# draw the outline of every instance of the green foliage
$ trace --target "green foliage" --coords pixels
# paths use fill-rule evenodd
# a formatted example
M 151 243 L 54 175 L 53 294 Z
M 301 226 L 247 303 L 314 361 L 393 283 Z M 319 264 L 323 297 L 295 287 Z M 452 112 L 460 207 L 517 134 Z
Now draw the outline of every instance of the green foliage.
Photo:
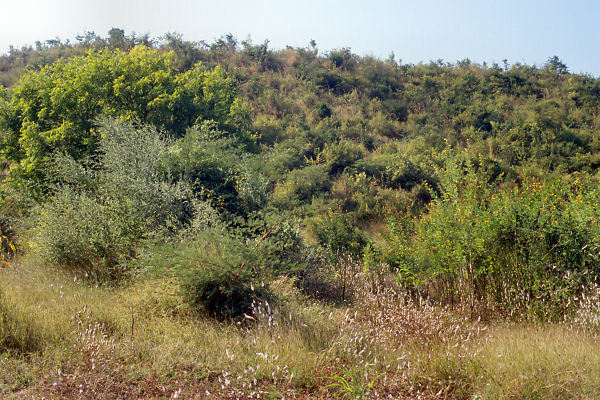
M 559 57 L 555 55 L 549 58 L 548 59 L 545 65 L 545 68 L 549 71 L 555 72 L 556 74 L 560 75 L 568 73 L 568 69 L 567 65 L 562 62 Z
M 229 136 L 226 132 L 218 129 L 218 125 L 211 120 L 188 130 L 185 136 L 172 144 L 164 158 L 164 165 L 169 174 L 182 182 L 187 182 L 198 196 L 204 200 L 209 201 L 213 207 L 234 212 L 238 211 L 242 208 L 244 201 L 241 194 L 244 177 L 241 171 L 243 164 L 242 156 L 245 152 L 243 147 L 237 139 Z M 245 195 L 251 196 L 246 191 Z M 260 196 L 254 192 L 254 196 Z M 261 201 L 257 197 L 256 201 Z M 251 190 L 247 187 L 243 188 Z
M 0 393 L 31 394 L 109 396 L 102 388 L 126 388 L 112 398 L 140 395 L 111 366 L 85 371 L 79 361 L 93 361 L 103 340 L 120 364 L 132 363 L 132 372 L 148 369 L 149 382 L 185 390 L 186 382 L 198 386 L 198 378 L 222 370 L 223 386 L 210 378 L 201 384 L 223 396 L 244 396 L 237 388 L 256 376 L 257 387 L 280 397 L 293 386 L 316 396 L 315 368 L 331 371 L 333 358 L 344 365 L 328 379 L 331 395 L 350 398 L 417 396 L 436 393 L 438 397 L 589 397 L 598 392 L 596 339 L 584 329 L 597 327 L 600 226 L 600 194 L 597 171 L 600 166 L 600 78 L 572 73 L 556 55 L 543 66 L 479 64 L 469 61 L 404 64 L 392 57 L 385 61 L 340 49 L 319 54 L 313 41 L 309 47 L 278 50 L 226 35 L 211 43 L 187 41 L 174 32 L 155 40 L 113 28 L 105 38 L 88 31 L 73 43 L 55 39 L 0 55 L 0 158 L 0 354 L 0 364 L 10 372 L 0 376 Z M 506 329 L 495 322 L 489 337 L 472 316 L 551 319 L 569 323 Z M 110 290 L 80 283 L 81 275 L 101 280 L 118 278 L 134 270 L 136 279 Z M 73 370 L 48 389 L 45 368 L 58 361 Z M 79 308 L 85 303 L 95 310 L 97 324 L 86 327 Z M 348 302 L 353 312 L 321 308 L 323 299 Z M 380 392 L 365 365 L 389 375 Z M 269 311 L 264 325 L 259 304 L 267 300 L 286 312 Z M 184 365 L 190 380 L 171 380 L 174 365 Z M 40 366 L 33 374 L 11 374 L 10 370 Z M 166 361 L 154 366 L 157 343 Z M 81 395 L 77 376 L 89 383 Z M 249 365 L 260 365 L 260 372 L 240 370 Z M 229 321 L 220 324 L 200 316 Z M 319 357 L 326 350 L 336 357 Z
M 261 169 L 269 179 L 270 181 L 274 182 L 279 180 L 292 169 L 297 169 L 304 165 L 305 162 L 302 150 L 287 142 L 281 142 L 283 143 L 278 143 L 269 150 L 264 149 L 261 159 L 265 160 L 261 164 Z
M 63 188 L 39 212 L 32 242 L 33 250 L 46 262 L 65 267 L 78 272 L 84 272 L 96 279 L 104 279 L 116 277 L 123 273 L 124 263 L 134 256 L 142 234 L 141 229 L 132 219 L 127 210 L 115 209 L 114 204 L 103 204 L 93 197 L 73 191 L 69 188 Z
M 345 141 L 338 143 L 327 143 L 321 152 L 317 155 L 317 162 L 322 163 L 326 166 L 330 174 L 335 175 L 343 172 L 346 167 L 352 166 L 354 162 L 362 158 L 363 154 L 363 150 L 361 146 L 349 141 Z
M 583 175 L 574 175 L 571 182 L 556 177 L 545 180 L 527 179 L 520 185 L 512 184 L 499 189 L 494 188 L 474 167 L 468 160 L 450 160 L 441 180 L 441 195 L 434 199 L 427 213 L 421 219 L 393 230 L 391 251 L 389 261 L 409 274 L 438 282 L 441 289 L 431 296 L 441 296 L 447 303 L 462 299 L 485 304 L 504 312 L 529 311 L 541 318 L 559 315 L 565 311 L 569 298 L 580 292 L 600 271 L 594 256 L 599 238 L 598 221 L 600 214 L 598 199 L 599 193 L 593 180 Z
M 330 108 L 324 103 L 319 103 L 314 106 L 314 107 L 317 112 L 319 117 L 322 118 L 327 118 L 331 116 L 332 112 Z
M 356 375 L 344 368 L 339 368 L 340 375 L 328 377 L 325 378 L 334 381 L 326 386 L 327 387 L 338 389 L 335 392 L 343 398 L 348 398 L 358 400 L 367 399 L 370 393 L 374 389 L 376 381 L 383 375 L 377 376 L 369 380 L 366 370 L 362 373 Z
M 176 247 L 174 254 L 169 254 L 162 262 L 172 266 L 171 271 L 181 277 L 186 296 L 191 304 L 210 315 L 220 318 L 239 318 L 253 313 L 253 304 L 273 297 L 268 285 L 274 278 L 284 275 L 291 276 L 304 269 L 311 260 L 310 250 L 303 244 L 297 227 L 281 219 L 269 214 L 259 214 L 245 221 L 238 221 L 236 228 L 224 230 L 222 226 L 201 231 L 194 240 Z
M 600 165 L 600 141 L 597 136 L 600 79 L 570 73 L 559 57 L 551 57 L 543 68 L 524 65 L 479 65 L 467 59 L 452 64 L 439 61 L 416 65 L 356 55 L 346 48 L 319 54 L 315 46 L 277 50 L 226 34 L 211 44 L 186 41 L 177 33 L 167 33 L 158 44 L 146 35 L 137 37 L 114 27 L 105 39 L 89 31 L 72 44 L 55 39 L 31 48 L 13 49 L 0 59 L 0 79 L 9 89 L 0 88 L 0 177 L 7 177 L 22 198 L 23 214 L 31 213 L 40 222 L 33 237 L 47 259 L 89 270 L 119 270 L 135 256 L 143 240 L 180 232 L 185 239 L 214 229 L 240 243 L 240 254 L 247 254 L 243 242 L 260 237 L 268 228 L 248 228 L 253 215 L 266 209 L 287 210 L 299 217 L 301 226 L 330 208 L 340 212 L 323 217 L 314 236 L 329 252 L 331 264 L 342 265 L 348 257 L 364 261 L 372 271 L 380 260 L 398 268 L 400 280 L 443 301 L 466 300 L 488 304 L 513 304 L 516 310 L 554 296 L 557 310 L 577 285 L 596 275 L 592 249 L 596 239 L 593 183 L 577 186 L 568 182 L 579 172 L 594 174 Z M 155 126 L 171 139 L 123 132 L 119 140 L 105 141 L 99 115 Z M 272 251 L 266 238 L 249 259 L 274 270 L 288 270 L 276 261 L 289 255 Z M 205 280 L 226 282 L 225 269 L 237 273 L 235 263 Z M 262 274 L 240 274 L 241 288 Z M 47 203 L 35 209 L 27 208 L 28 196 Z M 534 178 L 551 177 L 541 181 L 541 194 L 534 195 Z M 389 239 L 383 249 L 375 245 L 379 232 Z M 574 196 L 582 192 L 584 207 L 575 207 Z M 124 151 L 130 147 L 148 157 Z M 543 204 L 556 205 L 556 210 L 547 210 Z M 364 256 L 364 245 L 374 238 Z M 526 298 L 522 303 L 509 302 L 516 298 Z
M 243 206 L 250 211 L 254 211 L 262 208 L 268 203 L 268 199 L 270 195 L 270 191 L 268 179 L 259 171 L 253 170 L 246 166 L 246 170 L 242 172 L 243 174 L 239 183 L 239 193 Z
M 330 259 L 335 260 L 341 257 L 352 257 L 355 261 L 362 258 L 363 249 L 367 243 L 367 237 L 357 227 L 355 222 L 350 215 L 330 211 L 320 222 L 316 230 L 316 235 L 321 246 L 326 249 Z
M 328 189 L 330 184 L 329 175 L 325 166 L 321 165 L 311 165 L 304 168 L 292 170 L 287 176 L 284 182 L 278 184 L 275 188 L 273 196 L 275 201 L 284 204 L 296 204 L 301 201 L 308 201 Z
M 377 112 L 372 118 L 369 122 L 369 127 L 373 133 L 377 135 L 395 138 L 401 137 L 403 132 L 399 123 L 391 119 L 385 115 L 381 112 Z
M 40 179 L 43 174 L 42 162 L 54 151 L 64 152 L 78 160 L 95 153 L 100 137 L 95 120 L 101 114 L 152 124 L 175 135 L 182 135 L 188 127 L 207 119 L 217 121 L 220 127 L 245 133 L 247 129 L 247 113 L 237 96 L 235 80 L 226 74 L 223 68 L 208 69 L 199 64 L 189 71 L 179 74 L 174 67 L 172 54 L 159 54 L 156 50 L 143 46 L 138 46 L 129 51 L 91 51 L 85 56 L 63 59 L 38 71 L 30 71 L 22 77 L 11 92 L 8 106 L 3 106 L 2 121 L 2 154 L 9 160 L 19 163 L 12 176 Z
M 342 48 L 338 50 L 331 51 L 328 56 L 329 59 L 336 68 L 348 69 L 352 69 L 355 63 L 355 57 L 352 53 L 350 48 Z
M 209 315 L 219 318 L 242 318 L 244 314 L 251 315 L 253 303 L 268 298 L 269 292 L 259 274 L 252 270 L 252 266 L 245 264 L 250 251 L 248 247 L 233 237 L 212 231 L 198 238 L 205 243 L 203 252 L 194 251 L 195 256 L 200 258 L 196 262 L 186 260 L 186 253 L 181 253 L 176 256 L 175 262 L 185 260 L 187 269 L 183 282 L 185 293 L 191 304 Z
M 0 266 L 4 266 L 11 265 L 7 262 L 16 254 L 16 247 L 14 242 L 16 237 L 16 233 L 12 225 L 10 217 L 6 215 L 6 211 L 7 207 L 4 206 L 4 202 L 2 198 L 0 198 Z
M 184 226 L 194 217 L 195 209 L 191 190 L 182 184 L 172 184 L 163 176 L 160 168 L 163 156 L 167 150 L 167 144 L 153 128 L 138 128 L 126 123 L 104 121 L 101 129 L 102 137 L 99 146 L 102 152 L 96 165 L 91 160 L 86 163 L 80 163 L 67 156 L 57 157 L 54 162 L 54 170 L 60 185 L 54 189 L 49 201 L 40 205 L 34 216 L 34 225 L 31 242 L 35 251 L 44 261 L 86 273 L 95 278 L 101 279 L 117 277 L 126 272 L 127 262 L 133 258 L 141 241 L 153 234 L 167 234 Z
M 414 162 L 409 158 L 405 156 L 400 156 L 396 155 L 387 163 L 384 177 L 384 181 L 389 187 L 401 188 L 409 190 L 415 187 L 416 185 L 426 183 L 432 183 L 436 180 L 419 165 Z
M 386 207 L 392 207 L 396 210 L 403 209 L 398 198 L 395 195 L 400 193 L 381 188 L 374 179 L 369 177 L 363 172 L 355 175 L 343 174 L 335 181 L 331 191 L 332 196 L 342 211 L 352 211 L 357 220 L 366 221 L 370 219 L 378 219 L 385 215 L 386 211 Z
M 274 214 L 274 210 L 264 210 L 251 214 L 244 222 L 238 223 L 234 232 L 240 242 L 245 240 L 252 249 L 245 263 L 252 265 L 252 270 L 259 271 L 261 275 L 267 279 L 300 271 L 305 267 L 312 255 L 302 239 L 299 228 L 285 212 L 282 216 L 279 212 Z
M 43 350 L 44 340 L 44 335 L 40 328 L 32 318 L 26 315 L 13 304 L 9 302 L 3 290 L 0 287 L 0 354 L 9 351 L 15 351 L 24 355 Z

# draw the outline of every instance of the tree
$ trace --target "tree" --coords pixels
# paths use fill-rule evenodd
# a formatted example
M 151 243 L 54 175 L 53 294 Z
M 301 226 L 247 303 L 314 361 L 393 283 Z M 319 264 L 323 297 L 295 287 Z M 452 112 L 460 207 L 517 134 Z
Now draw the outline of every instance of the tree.
M 114 49 L 115 48 L 122 48 L 127 47 L 126 39 L 125 37 L 125 33 L 123 29 L 116 28 L 112 28 L 108 33 L 109 38 L 108 39 L 110 47 Z
M 30 71 L 21 78 L 7 100 L 0 102 L 0 155 L 13 163 L 12 176 L 40 181 L 43 177 L 43 160 L 53 152 L 64 152 L 77 160 L 95 153 L 99 138 L 95 120 L 102 115 L 149 123 L 168 132 L 175 137 L 181 136 L 187 128 L 204 120 L 213 120 L 225 131 L 243 133 L 248 121 L 248 113 L 237 96 L 236 81 L 220 67 L 209 69 L 198 63 L 186 73 L 179 74 L 173 64 L 173 53 L 161 54 L 156 50 L 140 45 L 131 50 L 91 51 L 85 56 L 62 59 L 38 71 Z
M 558 75 L 568 74 L 568 69 L 567 65 L 562 62 L 559 58 L 559 57 L 555 55 L 549 58 L 548 59 L 545 65 L 545 69 L 549 71 L 555 72 Z

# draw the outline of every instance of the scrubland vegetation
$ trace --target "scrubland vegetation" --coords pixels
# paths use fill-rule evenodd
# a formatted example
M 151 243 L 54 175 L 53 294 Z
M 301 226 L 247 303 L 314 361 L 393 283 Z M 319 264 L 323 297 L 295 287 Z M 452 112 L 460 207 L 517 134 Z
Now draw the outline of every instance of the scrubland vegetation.
M 114 28 L 106 39 L 88 31 L 74 44 L 54 40 L 11 51 L 0 59 L 0 270 L 0 396 L 8 398 L 37 398 L 490 399 L 594 399 L 600 397 L 600 240 L 599 131 L 600 79 L 571 73 L 557 56 L 542 66 L 431 62 L 417 65 L 358 56 L 344 48 L 321 53 L 313 41 L 306 47 L 277 50 L 227 35 L 212 43 L 186 41 L 178 35 L 130 37 Z

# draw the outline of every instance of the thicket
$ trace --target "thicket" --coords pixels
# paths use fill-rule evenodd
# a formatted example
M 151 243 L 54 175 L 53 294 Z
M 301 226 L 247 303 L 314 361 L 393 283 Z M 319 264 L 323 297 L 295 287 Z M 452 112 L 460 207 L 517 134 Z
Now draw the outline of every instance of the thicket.
M 599 224 L 600 210 L 597 178 L 578 173 L 568 176 L 556 176 L 542 180 L 538 178 L 526 178 L 519 184 L 510 182 L 497 187 L 487 181 L 487 177 L 475 168 L 470 159 L 450 157 L 445 168 L 440 173 L 440 194 L 434 196 L 424 215 L 417 219 L 404 218 L 394 221 L 384 249 L 384 259 L 398 270 L 398 279 L 424 296 L 435 298 L 444 304 L 469 304 L 474 312 L 479 313 L 491 310 L 504 315 L 527 314 L 543 319 L 562 317 L 568 312 L 573 299 L 582 294 L 598 278 Z
M 10 238 L 19 230 L 23 251 L 35 250 L 41 259 L 98 277 L 118 277 L 140 265 L 139 258 L 160 241 L 190 249 L 173 255 L 184 273 L 188 300 L 211 314 L 229 317 L 249 312 L 252 301 L 268 296 L 269 282 L 281 274 L 302 279 L 321 262 L 343 269 L 347 256 L 376 272 L 396 276 L 404 289 L 443 303 L 465 302 L 482 312 L 506 313 L 514 309 L 544 318 L 563 314 L 569 301 L 598 276 L 596 171 L 600 165 L 600 79 L 571 73 L 556 56 L 542 66 L 431 62 L 417 65 L 359 56 L 344 48 L 322 54 L 315 45 L 277 50 L 227 35 L 211 44 L 187 41 L 172 33 L 159 40 L 124 36 L 121 30 L 113 30 L 107 39 L 88 32 L 77 44 L 54 42 L 12 51 L 2 58 L 0 105 L 0 148 L 3 182 L 1 210 L 11 210 Z M 330 274 L 346 282 L 346 272 Z M 6 254 L 8 238 L 1 243 Z
M 84 56 L 61 59 L 36 71 L 32 69 L 23 75 L 0 106 L 3 112 L 1 144 L 3 158 L 12 161 L 10 173 L 16 182 L 25 179 L 39 181 L 44 180 L 44 160 L 54 152 L 63 152 L 78 160 L 96 153 L 101 135 L 96 124 L 96 118 L 103 116 L 139 121 L 164 130 L 174 137 L 181 137 L 186 129 L 204 120 L 211 120 L 223 127 L 245 133 L 245 111 L 236 95 L 234 80 L 220 67 L 208 69 L 199 64 L 185 73 L 179 73 L 173 63 L 173 54 L 160 54 L 154 49 L 139 45 L 127 52 L 120 50 L 91 50 Z
M 224 229 L 223 225 L 204 229 L 185 242 L 167 244 L 154 247 L 152 258 L 141 261 L 153 265 L 152 270 L 160 276 L 174 276 L 180 279 L 184 294 L 190 304 L 211 316 L 219 318 L 232 318 L 238 321 L 252 315 L 259 302 L 268 301 L 277 302 L 270 285 L 274 279 L 285 277 L 296 279 L 312 264 L 319 262 L 315 249 L 305 244 L 296 225 L 273 214 L 263 212 L 249 216 L 245 221 L 236 221 L 235 228 Z
M 124 273 L 127 262 L 135 257 L 141 241 L 155 235 L 167 235 L 180 229 L 193 220 L 197 211 L 196 200 L 191 189 L 184 180 L 172 184 L 161 165 L 166 153 L 169 149 L 168 144 L 156 129 L 149 127 L 136 127 L 129 123 L 106 120 L 100 124 L 99 156 L 78 161 L 65 154 L 56 155 L 49 164 L 53 184 L 48 190 L 52 194 L 33 211 L 32 245 L 35 252 L 46 262 L 67 267 L 97 278 L 114 278 Z

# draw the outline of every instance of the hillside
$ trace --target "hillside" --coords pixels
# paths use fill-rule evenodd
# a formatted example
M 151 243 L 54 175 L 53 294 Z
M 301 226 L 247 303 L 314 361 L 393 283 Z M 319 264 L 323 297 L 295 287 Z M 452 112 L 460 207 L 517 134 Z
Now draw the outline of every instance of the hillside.
M 571 73 L 556 55 L 543 66 L 474 64 L 470 61 L 405 64 L 391 55 L 386 61 L 354 54 L 345 48 L 322 52 L 313 41 L 304 48 L 275 49 L 227 35 L 211 43 L 186 41 L 173 32 L 158 39 L 111 30 L 106 38 L 87 32 L 73 43 L 54 40 L 11 51 L 0 58 L 0 160 L 3 176 L 0 191 L 0 394 L 11 397 L 128 398 L 339 398 L 595 398 L 600 391 L 597 380 L 600 253 L 600 115 L 600 79 Z

